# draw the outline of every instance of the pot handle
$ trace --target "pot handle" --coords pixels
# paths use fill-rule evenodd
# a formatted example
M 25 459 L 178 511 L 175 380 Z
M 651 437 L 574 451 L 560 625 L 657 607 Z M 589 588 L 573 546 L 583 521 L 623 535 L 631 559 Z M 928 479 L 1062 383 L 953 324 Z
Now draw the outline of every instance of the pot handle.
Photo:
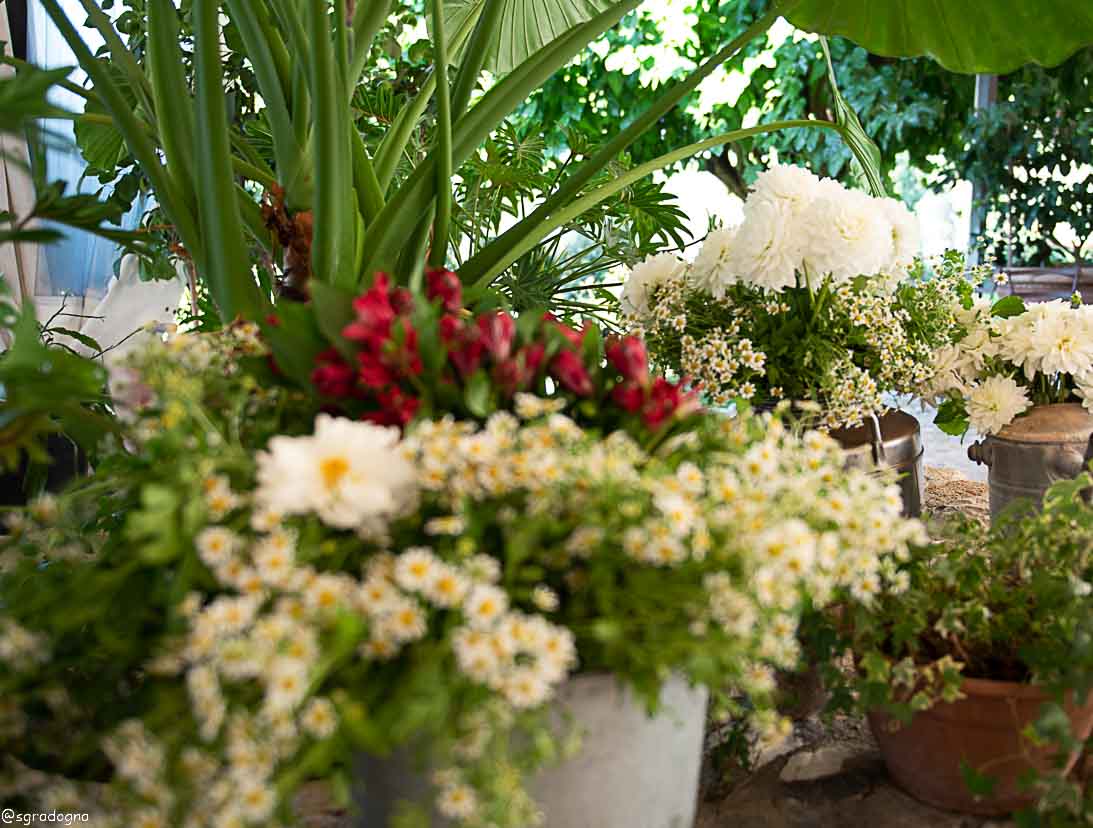
M 883 468 L 888 467 L 885 448 L 881 426 L 878 418 L 875 413 L 870 413 L 866 422 L 870 432 L 870 442 L 872 447 L 873 459 L 876 466 Z
M 985 440 L 981 440 L 968 446 L 967 455 L 973 462 L 991 467 L 992 456 L 991 445 Z

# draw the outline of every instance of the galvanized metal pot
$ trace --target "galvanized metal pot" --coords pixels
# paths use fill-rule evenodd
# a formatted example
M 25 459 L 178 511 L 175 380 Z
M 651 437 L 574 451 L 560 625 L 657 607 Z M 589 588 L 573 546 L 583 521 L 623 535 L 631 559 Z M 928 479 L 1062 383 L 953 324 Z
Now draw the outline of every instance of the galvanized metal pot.
M 1056 481 L 1075 478 L 1083 469 L 1093 433 L 1093 415 L 1076 402 L 1033 407 L 1027 414 L 1019 417 L 996 434 L 988 436 L 968 448 L 969 459 L 988 466 L 989 501 L 992 521 L 1011 503 L 1019 499 L 1027 499 L 1033 508 L 1038 508 L 1045 491 Z
M 609 674 L 591 674 L 574 677 L 561 688 L 552 710 L 559 728 L 577 726 L 583 735 L 579 755 L 530 779 L 528 788 L 545 815 L 544 828 L 691 828 L 695 818 L 708 694 L 705 688 L 691 688 L 682 678 L 672 677 L 663 685 L 659 712 L 650 718 L 643 703 Z M 428 804 L 435 793 L 429 783 L 428 769 L 415 765 L 407 753 L 385 758 L 361 757 L 357 771 L 359 778 L 354 793 L 360 812 L 355 824 L 362 828 L 386 828 L 401 799 Z M 448 827 L 451 823 L 432 813 L 432 825 Z
M 708 694 L 704 687 L 692 687 L 675 675 L 661 689 L 659 712 L 651 718 L 641 701 L 609 674 L 578 675 L 562 687 L 553 703 L 553 716 L 560 733 L 576 725 L 582 735 L 579 755 L 539 773 L 529 781 L 530 792 L 545 814 L 544 828 L 690 828 L 694 825 Z M 353 792 L 360 813 L 355 824 L 361 828 L 386 828 L 402 801 L 431 803 L 435 792 L 428 781 L 428 769 L 415 764 L 408 753 L 383 758 L 363 756 L 356 768 L 359 779 Z M 433 813 L 431 826 L 450 828 L 451 822 Z
M 853 467 L 874 465 L 895 470 L 900 475 L 899 480 L 904 507 L 903 514 L 908 517 L 920 517 L 925 496 L 924 451 L 920 424 L 913 416 L 901 411 L 889 411 L 880 417 L 870 416 L 859 428 L 831 430 L 831 435 L 842 447 L 847 457 L 846 466 Z

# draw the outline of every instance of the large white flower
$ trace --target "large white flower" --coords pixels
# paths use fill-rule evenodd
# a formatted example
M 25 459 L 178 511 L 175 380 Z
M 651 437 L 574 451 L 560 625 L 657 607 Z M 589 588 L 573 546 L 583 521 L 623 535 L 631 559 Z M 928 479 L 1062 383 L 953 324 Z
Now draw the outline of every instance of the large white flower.
M 1031 407 L 1032 403 L 1025 389 L 1018 385 L 1013 378 L 1001 376 L 993 376 L 984 380 L 969 393 L 968 400 L 968 413 L 971 426 L 981 434 L 994 434 L 1012 422 L 1015 417 Z
M 893 232 L 889 221 L 877 206 L 875 200 L 863 192 L 845 189 L 836 182 L 824 180 L 821 184 L 821 192 L 809 205 L 802 215 L 800 229 L 804 244 L 804 264 L 811 276 L 818 280 L 827 275 L 837 282 L 846 281 L 860 275 L 873 275 L 882 271 L 891 258 Z
M 796 274 L 801 258 L 800 234 L 788 203 L 784 200 L 749 199 L 744 206 L 745 221 L 738 227 L 734 241 L 728 252 L 726 263 L 729 271 L 744 281 L 773 290 L 778 290 L 796 284 Z
M 1093 413 L 1093 367 L 1086 371 L 1086 372 L 1075 377 L 1075 381 L 1078 395 L 1082 400 L 1083 406 L 1091 413 Z
M 723 297 L 727 286 L 737 281 L 736 276 L 729 268 L 729 258 L 737 233 L 736 228 L 724 228 L 711 231 L 707 236 L 689 271 L 689 277 L 693 284 L 716 298 Z
M 653 291 L 662 284 L 681 277 L 685 270 L 685 263 L 669 252 L 648 257 L 632 269 L 623 288 L 621 303 L 624 311 L 640 317 L 648 315 L 650 308 L 649 303 Z
M 883 269 L 886 273 L 897 274 L 909 267 L 920 252 L 920 238 L 918 220 L 901 201 L 890 198 L 874 199 L 874 203 L 889 223 L 891 232 L 891 244 L 888 261 Z
M 278 436 L 270 440 L 268 450 L 258 455 L 257 498 L 260 505 L 283 514 L 316 514 L 329 525 L 340 528 L 378 528 L 379 524 L 401 513 L 413 503 L 416 491 L 414 470 L 399 448 L 399 433 L 397 429 L 321 414 L 316 419 L 314 435 L 301 437 Z
M 778 164 L 758 174 L 749 201 L 758 200 L 768 200 L 781 203 L 792 220 L 798 219 L 811 202 L 819 195 L 822 189 L 820 179 L 804 167 Z
M 1056 308 L 1037 322 L 1031 336 L 1031 347 L 1033 356 L 1039 363 L 1039 370 L 1047 374 L 1062 373 L 1074 375 L 1086 372 L 1093 363 L 1093 322 L 1087 314 L 1080 313 L 1078 309 L 1065 307 Z

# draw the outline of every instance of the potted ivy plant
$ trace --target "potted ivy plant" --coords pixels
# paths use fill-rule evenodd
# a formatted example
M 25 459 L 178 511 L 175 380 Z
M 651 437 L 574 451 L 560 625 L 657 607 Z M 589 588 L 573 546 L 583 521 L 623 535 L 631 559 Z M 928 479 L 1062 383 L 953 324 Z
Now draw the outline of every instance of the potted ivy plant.
M 913 796 L 934 806 L 970 813 L 1000 816 L 1037 803 L 1041 811 L 1058 806 L 1082 812 L 1083 795 L 1065 780 L 1093 726 L 1093 512 L 1085 496 L 1093 477 L 1088 471 L 1075 480 L 1059 482 L 1048 491 L 1041 515 L 1012 510 L 994 529 L 966 519 L 945 525 L 935 542 L 916 549 L 890 573 L 893 588 L 888 593 L 845 604 L 837 615 L 813 615 L 805 639 L 818 655 L 853 652 L 854 670 L 839 669 L 831 661 L 824 673 L 837 698 L 852 699 L 865 712 L 893 779 Z

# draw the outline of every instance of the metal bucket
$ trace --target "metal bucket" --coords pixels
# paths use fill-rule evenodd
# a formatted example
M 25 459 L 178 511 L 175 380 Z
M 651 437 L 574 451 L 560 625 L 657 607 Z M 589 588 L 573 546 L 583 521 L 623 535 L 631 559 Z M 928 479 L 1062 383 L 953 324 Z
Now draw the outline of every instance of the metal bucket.
M 696 811 L 708 693 L 704 687 L 692 687 L 675 674 L 663 684 L 658 712 L 650 717 L 644 703 L 610 674 L 588 674 L 575 676 L 560 688 L 558 696 L 551 704 L 552 719 L 562 735 L 575 725 L 582 734 L 581 751 L 573 758 L 534 774 L 528 781 L 528 789 L 546 817 L 542 828 L 692 828 Z M 362 828 L 387 828 L 401 801 L 424 803 L 428 809 L 435 795 L 427 769 L 406 750 L 389 757 L 360 756 L 353 795 L 360 812 L 353 824 Z M 445 828 L 454 824 L 432 811 L 430 825 Z
M 1093 415 L 1076 402 L 1033 407 L 1027 414 L 1019 417 L 996 434 L 988 436 L 968 448 L 969 459 L 988 466 L 989 503 L 992 521 L 1013 501 L 1025 498 L 1035 508 L 1039 507 L 1045 491 L 1056 481 L 1075 478 L 1084 468 L 1093 430 Z
M 925 496 L 924 451 L 920 425 L 916 418 L 902 411 L 889 411 L 879 418 L 871 414 L 862 425 L 855 428 L 831 430 L 830 434 L 843 448 L 847 456 L 846 465 L 851 468 L 874 465 L 895 470 L 899 475 L 899 484 L 904 505 L 903 514 L 908 517 L 920 517 Z

